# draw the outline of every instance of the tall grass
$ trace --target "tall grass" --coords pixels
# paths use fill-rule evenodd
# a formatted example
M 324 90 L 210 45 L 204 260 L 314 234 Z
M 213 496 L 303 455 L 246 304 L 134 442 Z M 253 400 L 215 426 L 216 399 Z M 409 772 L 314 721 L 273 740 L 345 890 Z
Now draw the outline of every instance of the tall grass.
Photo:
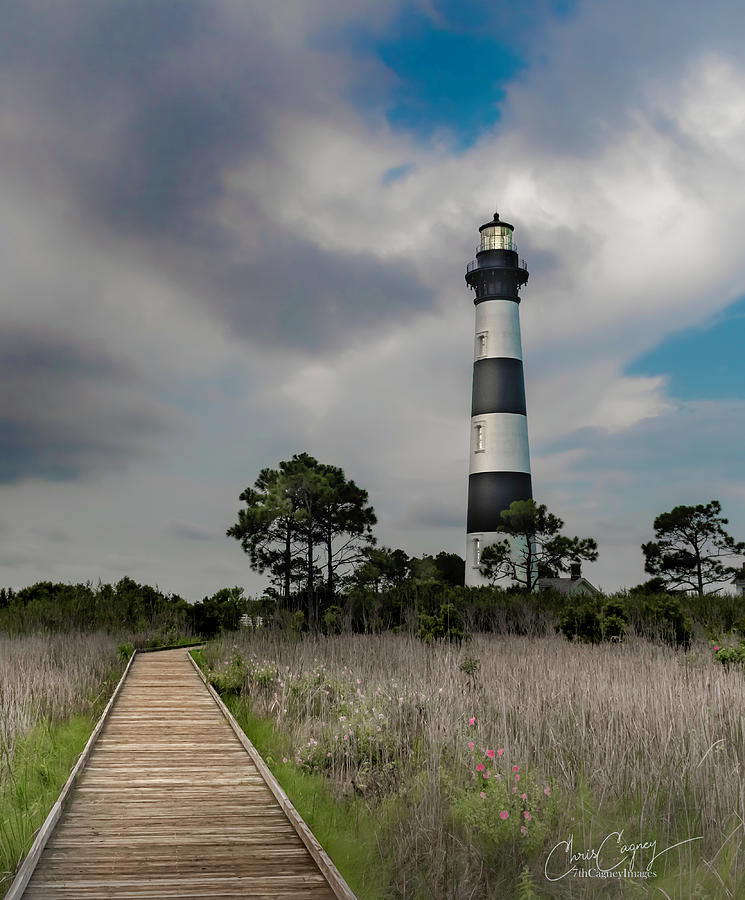
M 622 644 L 593 646 L 573 644 L 558 636 L 535 639 L 505 635 L 477 635 L 468 644 L 428 646 L 405 634 L 308 637 L 300 641 L 262 633 L 242 634 L 206 645 L 203 657 L 219 687 L 245 697 L 255 714 L 270 717 L 289 738 L 297 768 L 325 773 L 338 796 L 362 796 L 370 808 L 381 810 L 386 862 L 395 868 L 390 897 L 506 897 L 533 890 L 540 897 L 661 896 L 745 896 L 743 829 L 745 818 L 745 679 L 740 669 L 726 669 L 713 660 L 708 645 L 699 642 L 688 654 L 632 637 Z M 657 841 L 657 850 L 696 837 L 656 860 L 654 884 L 629 879 L 612 882 L 545 879 L 544 864 L 552 846 L 574 835 L 574 850 L 597 847 L 606 834 L 623 829 L 625 841 Z M 487 783 L 475 764 L 481 760 L 492 779 Z M 513 766 L 518 766 L 520 782 L 512 786 Z
M 58 721 L 77 713 L 89 713 L 96 701 L 108 674 L 117 659 L 117 639 L 104 633 L 88 634 L 69 633 L 61 635 L 38 635 L 11 637 L 0 634 L 0 773 L 12 756 L 16 741 L 42 720 Z
M 32 842 L 34 832 L 43 822 L 84 745 L 124 666 L 117 652 L 117 639 L 106 634 L 71 634 L 51 636 L 38 635 L 11 637 L 0 634 L 0 897 L 7 887 L 13 872 Z

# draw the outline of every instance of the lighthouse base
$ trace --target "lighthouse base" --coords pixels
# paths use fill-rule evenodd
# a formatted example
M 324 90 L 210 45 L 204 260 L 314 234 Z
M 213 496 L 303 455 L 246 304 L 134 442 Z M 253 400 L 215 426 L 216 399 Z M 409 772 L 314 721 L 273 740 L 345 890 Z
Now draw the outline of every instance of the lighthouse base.
M 466 550 L 465 587 L 472 587 L 490 586 L 492 583 L 481 574 L 479 565 L 481 555 L 486 547 L 501 541 L 508 540 L 511 548 L 510 556 L 520 565 L 526 558 L 526 547 L 525 538 L 510 536 L 502 532 L 469 532 L 466 538 Z M 498 586 L 507 587 L 517 583 L 512 579 L 505 577 L 497 582 Z M 535 577 L 535 569 L 531 574 Z

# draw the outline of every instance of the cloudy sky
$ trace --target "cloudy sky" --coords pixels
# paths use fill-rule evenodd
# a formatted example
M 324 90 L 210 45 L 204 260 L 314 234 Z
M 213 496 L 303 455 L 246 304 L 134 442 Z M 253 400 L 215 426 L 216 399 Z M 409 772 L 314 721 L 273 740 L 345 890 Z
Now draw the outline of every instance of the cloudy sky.
M 483 0 L 78 0 L 74 3 L 5 0 L 0 42 L 0 583 L 18 587 L 43 579 L 116 581 L 125 574 L 195 600 L 228 584 L 259 591 L 265 583 L 225 531 L 236 519 L 239 494 L 262 469 L 303 450 L 343 469 L 368 491 L 379 518 L 378 541 L 413 553 L 464 552 L 474 312 L 463 278 L 482 224 L 497 210 L 511 223 L 531 275 L 520 306 L 535 497 L 564 519 L 568 533 L 597 538 L 601 557 L 584 574 L 606 590 L 644 581 L 641 542 L 651 539 L 653 517 L 675 505 L 721 500 L 734 537 L 745 540 L 745 252 L 745 14 L 727 2 L 608 3 L 543 0 L 497 4 Z

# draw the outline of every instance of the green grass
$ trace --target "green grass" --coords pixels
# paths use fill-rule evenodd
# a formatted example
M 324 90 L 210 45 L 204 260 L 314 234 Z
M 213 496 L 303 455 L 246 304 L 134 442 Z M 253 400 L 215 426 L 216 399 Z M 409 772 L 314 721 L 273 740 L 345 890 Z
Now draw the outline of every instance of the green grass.
M 359 798 L 343 798 L 339 800 L 335 797 L 326 778 L 322 775 L 303 772 L 295 764 L 289 739 L 278 731 L 271 722 L 253 715 L 246 701 L 227 695 L 223 700 L 271 770 L 297 810 L 360 900 L 385 900 L 389 895 L 389 865 L 382 859 L 376 835 L 382 826 L 380 809 L 374 819 Z
M 0 785 L 0 898 L 6 894 L 21 859 L 29 852 L 36 831 L 43 823 L 84 747 L 95 725 L 96 717 L 79 715 L 53 725 L 45 720 L 40 723 L 27 735 L 17 743 L 12 759 Z
M 150 640 L 146 646 L 139 648 L 140 653 L 158 652 L 166 650 L 201 646 L 205 642 L 198 636 L 184 636 L 174 640 L 169 639 L 166 643 L 162 643 L 162 639 L 156 636 Z

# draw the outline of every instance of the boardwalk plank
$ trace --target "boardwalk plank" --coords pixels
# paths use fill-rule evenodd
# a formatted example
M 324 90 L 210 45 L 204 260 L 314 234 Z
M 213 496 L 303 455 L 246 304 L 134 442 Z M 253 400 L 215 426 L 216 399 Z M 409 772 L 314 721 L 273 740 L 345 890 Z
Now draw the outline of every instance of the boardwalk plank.
M 92 897 L 142 900 L 251 897 L 257 900 L 331 900 L 337 896 L 256 767 L 182 650 L 137 656 L 60 819 L 45 848 L 23 896 L 28 900 L 87 900 Z

